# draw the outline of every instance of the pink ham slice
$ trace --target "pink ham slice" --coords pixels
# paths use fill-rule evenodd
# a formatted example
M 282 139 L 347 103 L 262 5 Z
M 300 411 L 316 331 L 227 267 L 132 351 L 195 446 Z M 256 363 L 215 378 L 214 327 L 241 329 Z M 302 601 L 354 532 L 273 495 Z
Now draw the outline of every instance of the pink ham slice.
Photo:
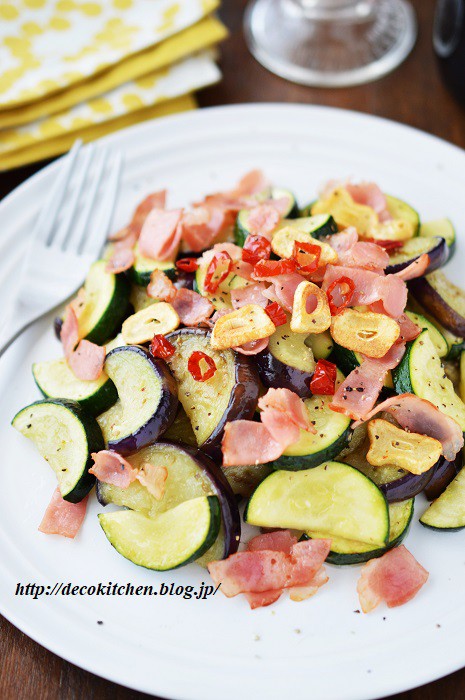
M 137 472 L 128 461 L 123 458 L 119 453 L 107 450 L 102 450 L 97 453 L 92 453 L 91 456 L 94 461 L 94 465 L 88 472 L 92 474 L 100 481 L 125 489 L 137 478 Z
M 141 465 L 141 468 L 136 477 L 140 483 L 144 486 L 155 499 L 159 501 L 162 500 L 165 492 L 165 485 L 168 475 L 168 471 L 166 467 L 161 465 L 155 465 L 146 462 Z
M 398 321 L 400 328 L 400 332 L 399 341 L 408 342 L 416 338 L 423 330 L 409 318 L 406 314 L 402 314 L 400 318 L 396 320 Z
M 407 281 L 424 275 L 429 265 L 430 260 L 428 255 L 429 254 L 425 253 L 421 255 L 409 265 L 403 269 L 398 272 L 394 273 L 396 276 L 405 281 Z
M 296 586 L 308 585 L 320 569 L 330 550 L 330 540 L 314 539 L 292 545 L 290 553 L 279 551 L 263 550 L 238 552 L 225 560 L 209 563 L 208 569 L 216 585 L 221 584 L 221 591 L 228 597 L 233 597 L 241 593 L 260 593 L 279 590 Z
M 290 419 L 294 425 L 301 429 L 315 433 L 316 432 L 310 421 L 307 410 L 303 401 L 297 394 L 285 388 L 271 388 L 258 400 L 258 407 L 263 410 L 261 414 L 262 418 L 269 410 L 273 410 L 282 414 L 282 417 L 286 417 Z
M 60 332 L 60 336 L 65 356 L 68 357 L 75 349 L 79 341 L 79 330 L 78 319 L 72 304 L 67 306 L 64 320 Z
M 252 538 L 247 544 L 247 551 L 267 550 L 280 551 L 290 554 L 292 546 L 296 544 L 298 540 L 289 530 L 277 530 L 275 531 L 258 535 Z
M 187 249 L 194 252 L 199 252 L 210 246 L 220 235 L 225 229 L 233 223 L 233 218 L 227 210 L 218 206 L 198 206 L 189 211 L 183 213 L 181 222 L 182 238 Z
M 269 343 L 269 338 L 265 338 L 251 341 L 240 346 L 233 347 L 233 350 L 240 354 L 252 356 L 257 354 L 261 352 L 267 348 Z
M 139 248 L 141 253 L 146 256 L 156 260 L 165 261 L 174 259 L 181 239 L 182 230 L 179 225 L 181 218 L 181 210 L 173 210 L 169 211 L 156 208 L 151 210 L 145 220 L 140 233 L 139 242 Z
M 166 190 L 161 191 L 149 194 L 137 207 L 133 215 L 130 225 L 130 227 L 137 237 L 139 236 L 143 225 L 149 213 L 154 209 L 164 209 L 166 205 Z
M 413 394 L 405 393 L 388 399 L 379 404 L 372 410 L 363 416 L 363 421 L 369 420 L 380 411 L 388 411 L 404 429 L 413 432 L 427 435 L 441 442 L 443 449 L 442 453 L 447 460 L 452 461 L 464 444 L 464 438 L 461 428 L 453 419 L 439 411 L 432 403 Z M 353 424 L 354 428 L 360 425 L 360 420 Z
M 401 546 L 391 550 L 378 559 L 373 559 L 363 566 L 361 575 L 357 585 L 357 590 L 363 612 L 368 613 L 377 607 L 384 600 L 389 608 L 395 607 L 405 604 L 413 598 L 427 581 L 429 574 L 403 545 Z
M 347 251 L 339 253 L 339 264 L 344 266 L 355 267 L 374 271 L 380 273 L 389 265 L 389 255 L 382 247 L 372 242 L 361 242 L 357 242 Z
M 206 322 L 213 312 L 214 308 L 212 304 L 208 299 L 193 291 L 185 288 L 178 289 L 171 303 L 178 314 L 182 323 L 187 326 L 196 326 L 200 323 Z
M 295 292 L 299 284 L 306 279 L 297 273 L 285 273 L 287 274 L 277 275 L 273 277 L 263 278 L 259 278 L 265 281 L 271 282 L 271 286 L 266 289 L 263 293 L 269 300 L 273 302 L 275 301 L 287 311 L 292 312 L 294 298 Z
M 350 227 L 336 234 L 329 235 L 325 238 L 325 242 L 333 248 L 339 256 L 344 254 L 352 248 L 358 240 L 358 233 L 354 227 Z
M 161 270 L 155 269 L 151 275 L 149 284 L 147 287 L 147 295 L 152 298 L 167 302 L 171 302 L 176 295 L 177 291 L 170 279 Z
M 377 184 L 370 182 L 364 182 L 359 184 L 347 184 L 345 187 L 355 202 L 361 204 L 368 206 L 375 210 L 381 222 L 387 221 L 392 218 L 389 212 L 388 205 L 386 197 Z
M 239 420 L 226 423 L 222 441 L 223 467 L 234 466 L 244 466 L 252 464 L 258 464 L 273 461 L 282 455 L 283 451 L 282 445 L 274 439 L 263 423 L 247 420 Z
M 255 169 L 245 174 L 240 180 L 238 184 L 231 194 L 237 197 L 257 194 L 263 191 L 269 187 L 269 182 L 262 171 L 258 169 Z
M 267 306 L 269 300 L 263 295 L 266 288 L 265 284 L 261 283 L 255 283 L 242 288 L 234 289 L 231 290 L 231 299 L 233 308 L 238 309 L 245 305 L 252 304 L 258 305 L 264 308 Z
M 365 419 L 373 408 L 381 392 L 387 372 L 398 365 L 405 351 L 405 343 L 400 343 L 393 346 L 384 357 L 379 359 L 365 358 L 359 367 L 353 370 L 339 386 L 334 395 L 330 407 L 334 411 L 342 413 L 354 419 Z
M 84 520 L 87 506 L 88 496 L 76 504 L 65 501 L 62 497 L 59 488 L 56 488 L 38 529 L 45 534 L 52 534 L 61 535 L 68 538 L 74 538 L 78 532 Z
M 254 208 L 250 213 L 248 219 L 248 226 L 251 233 L 261 235 L 271 240 L 271 234 L 279 222 L 281 217 L 280 212 L 278 207 L 272 204 L 263 204 Z
M 78 348 L 67 357 L 68 364 L 75 376 L 80 379 L 86 381 L 96 380 L 102 373 L 106 355 L 106 351 L 104 346 L 99 346 L 87 340 L 84 339 L 79 342 Z
M 107 272 L 118 274 L 129 269 L 134 265 L 135 259 L 134 251 L 130 247 L 123 246 L 117 247 L 120 245 L 115 243 L 115 248 L 106 266 Z
M 346 277 L 352 280 L 355 286 L 354 292 L 350 306 L 370 305 L 376 302 L 381 302 L 385 313 L 394 318 L 399 318 L 405 309 L 407 298 L 407 287 L 404 281 L 395 275 L 381 275 L 375 272 L 351 267 L 335 265 L 328 265 L 325 274 L 322 288 L 326 291 L 331 284 L 342 277 Z

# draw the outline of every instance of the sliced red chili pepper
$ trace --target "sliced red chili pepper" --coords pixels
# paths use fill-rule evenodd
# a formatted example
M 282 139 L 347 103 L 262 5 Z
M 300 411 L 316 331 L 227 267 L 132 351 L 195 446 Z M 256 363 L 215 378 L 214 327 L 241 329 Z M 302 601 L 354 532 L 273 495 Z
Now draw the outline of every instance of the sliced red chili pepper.
M 281 306 L 276 302 L 267 305 L 265 311 L 274 324 L 277 327 L 287 323 L 287 318 L 285 312 Z
M 187 258 L 179 259 L 176 263 L 176 267 L 181 270 L 187 272 L 195 272 L 198 268 L 198 263 L 196 258 Z
M 313 376 L 310 382 L 310 389 L 314 395 L 334 395 L 335 391 L 335 386 L 337 374 L 337 369 L 336 365 L 321 358 L 316 364 Z
M 214 256 L 208 266 L 204 282 L 204 288 L 209 293 L 213 293 L 217 290 L 219 285 L 225 280 L 232 270 L 233 262 L 230 256 L 226 251 L 222 251 Z
M 355 285 L 352 279 L 345 276 L 343 276 L 331 283 L 326 292 L 329 304 L 331 315 L 336 315 L 350 304 L 355 290 Z M 340 304 L 335 303 L 333 292 L 336 290 L 341 302 Z
M 292 259 L 286 259 L 282 260 L 260 260 L 254 267 L 254 273 L 256 277 L 269 277 L 294 272 L 296 271 L 296 262 Z
M 251 234 L 246 239 L 242 253 L 242 261 L 255 265 L 260 260 L 268 260 L 271 253 L 271 244 L 269 240 L 263 236 L 259 235 Z
M 294 241 L 294 248 L 293 257 L 296 262 L 298 269 L 305 274 L 309 274 L 316 271 L 320 265 L 321 247 L 314 244 L 304 242 Z
M 380 240 L 373 238 L 366 238 L 365 241 L 374 243 L 378 245 L 388 252 L 392 251 L 397 250 L 403 247 L 404 243 L 403 241 L 387 240 Z
M 154 357 L 158 357 L 163 359 L 167 359 L 173 355 L 175 351 L 175 347 L 161 334 L 155 334 L 151 342 L 150 348 L 150 352 Z
M 200 351 L 194 351 L 189 358 L 188 363 L 188 370 L 194 379 L 197 381 L 203 382 L 213 377 L 217 368 L 215 362 L 212 357 Z M 207 364 L 207 369 L 203 373 L 201 365 L 202 361 Z

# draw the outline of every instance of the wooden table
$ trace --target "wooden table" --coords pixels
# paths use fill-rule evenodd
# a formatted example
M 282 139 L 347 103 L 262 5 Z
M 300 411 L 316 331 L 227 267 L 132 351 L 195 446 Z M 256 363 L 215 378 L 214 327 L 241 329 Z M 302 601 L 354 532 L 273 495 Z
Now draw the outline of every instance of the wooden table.
M 221 15 L 231 32 L 229 40 L 223 45 L 221 64 L 225 77 L 220 84 L 204 91 L 200 96 L 201 106 L 246 102 L 295 102 L 327 105 L 357 110 L 403 122 L 439 136 L 465 148 L 465 113 L 451 98 L 440 81 L 433 54 L 431 40 L 434 4 L 433 0 L 413 0 L 419 20 L 419 37 L 413 52 L 404 64 L 390 76 L 369 85 L 337 90 L 311 89 L 294 85 L 272 75 L 255 62 L 246 49 L 241 31 L 242 13 L 246 0 L 224 0 Z M 0 697 L 7 699 L 69 700 L 77 698 L 122 700 L 149 697 L 103 680 L 66 662 L 34 643 L 5 620 L 0 619 Z M 418 689 L 395 696 L 396 700 L 457 700 L 465 697 L 465 668 L 448 677 Z M 40 167 L 32 166 L 0 175 L 0 197 L 6 194 Z M 418 663 L 421 663 L 421 650 L 418 650 Z

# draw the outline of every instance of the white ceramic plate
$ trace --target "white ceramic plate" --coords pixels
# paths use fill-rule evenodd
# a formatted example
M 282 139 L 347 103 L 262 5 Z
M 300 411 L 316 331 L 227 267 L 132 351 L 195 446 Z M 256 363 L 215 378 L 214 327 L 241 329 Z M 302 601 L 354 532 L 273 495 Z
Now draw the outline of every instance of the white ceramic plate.
M 329 568 L 330 581 L 313 599 L 293 604 L 286 596 L 272 607 L 251 612 L 242 597 L 229 600 L 219 594 L 206 601 L 173 597 L 44 597 L 38 600 L 14 595 L 17 582 L 95 584 L 99 582 L 199 584 L 209 576 L 195 564 L 163 575 L 135 567 L 116 553 L 104 537 L 95 514 L 103 509 L 93 499 L 84 526 L 75 541 L 41 534 L 36 530 L 54 487 L 54 477 L 30 444 L 8 425 L 17 409 L 40 397 L 29 370 L 33 361 L 59 356 L 61 350 L 53 335 L 49 318 L 26 333 L 0 362 L 0 423 L 2 454 L 0 500 L 0 605 L 2 613 L 29 636 L 67 660 L 100 675 L 130 687 L 177 700 L 235 700 L 239 698 L 350 700 L 380 697 L 433 680 L 464 665 L 463 629 L 465 624 L 465 533 L 441 534 L 424 529 L 416 522 L 426 503 L 417 497 L 415 521 L 406 545 L 430 573 L 430 581 L 410 604 L 390 611 L 382 606 L 369 615 L 360 614 L 356 586 L 360 568 Z M 249 168 L 261 166 L 275 183 L 294 189 L 302 205 L 313 198 L 319 185 L 328 178 L 349 176 L 377 181 L 384 190 L 408 201 L 427 219 L 449 215 L 460 233 L 465 227 L 463 196 L 464 152 L 410 128 L 360 114 L 317 107 L 285 105 L 262 105 L 210 109 L 140 125 L 105 138 L 125 152 L 125 169 L 115 225 L 124 224 L 136 202 L 150 190 L 169 187 L 172 206 L 194 201 L 207 192 L 231 186 Z M 56 166 L 52 165 L 25 183 L 0 205 L 0 298 L 8 299 L 12 278 L 6 274 L 50 185 Z M 456 255 L 447 270 L 454 281 L 463 283 L 464 242 L 459 237 Z

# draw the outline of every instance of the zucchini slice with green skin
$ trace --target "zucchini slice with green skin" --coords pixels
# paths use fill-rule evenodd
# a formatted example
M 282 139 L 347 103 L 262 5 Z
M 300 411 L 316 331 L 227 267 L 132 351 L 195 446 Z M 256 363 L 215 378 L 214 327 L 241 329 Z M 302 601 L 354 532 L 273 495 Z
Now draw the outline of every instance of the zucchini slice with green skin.
M 420 216 L 416 210 L 404 201 L 391 195 L 385 194 L 388 210 L 393 220 L 394 219 L 401 219 L 411 223 L 414 232 L 412 236 L 416 236 L 419 234 L 420 226 Z
M 289 190 L 284 188 L 272 187 L 271 190 L 271 199 L 278 200 L 287 199 L 288 201 L 287 209 L 283 211 L 283 218 L 289 219 L 293 219 L 298 217 L 300 209 L 297 203 L 295 195 Z
M 145 463 L 165 467 L 168 473 L 165 483 L 165 491 L 162 500 L 156 500 L 138 480 L 134 481 L 125 489 L 103 482 L 97 481 L 97 497 L 102 506 L 111 503 L 140 512 L 149 517 L 154 518 L 188 500 L 207 495 L 217 495 L 221 508 L 221 516 L 222 522 L 218 538 L 199 563 L 204 565 L 209 561 L 225 558 L 237 551 L 241 532 L 241 522 L 236 499 L 223 471 L 211 460 L 197 449 L 164 440 L 143 449 L 129 458 L 130 463 L 136 470 Z
M 210 332 L 200 329 L 182 329 L 167 335 L 167 339 L 175 346 L 176 352 L 166 361 L 177 382 L 179 400 L 191 422 L 199 447 L 215 459 L 221 460 L 222 455 L 220 447 L 224 429 L 226 422 L 241 419 L 252 419 L 258 402 L 259 380 L 257 371 L 250 357 L 242 355 L 231 350 L 214 350 L 210 343 Z M 217 369 L 212 378 L 203 382 L 195 381 L 188 369 L 188 360 L 194 351 L 204 352 L 214 360 Z
M 380 557 L 388 551 L 401 543 L 407 534 L 410 526 L 414 511 L 414 498 L 409 500 L 389 505 L 389 518 L 390 522 L 389 541 L 386 546 L 374 549 L 370 547 L 370 545 L 343 539 L 333 538 L 331 545 L 331 550 L 326 560 L 328 563 L 336 565 L 349 565 L 365 563 L 371 559 Z M 318 533 L 310 532 L 306 535 L 312 538 L 319 538 L 323 537 Z
M 181 567 L 199 558 L 212 546 L 218 535 L 221 519 L 219 502 L 217 496 L 203 496 L 182 503 L 154 519 L 134 510 L 122 510 L 98 516 L 100 524 L 108 540 L 117 551 L 128 560 L 140 566 L 158 571 L 165 571 Z
M 104 344 L 107 340 L 113 337 L 119 332 L 122 322 L 129 313 L 129 298 L 130 286 L 124 274 L 115 275 L 106 271 L 106 261 L 99 260 L 91 265 L 84 285 L 85 293 L 85 302 L 78 319 L 80 337 L 100 345 Z
M 423 223 L 421 225 L 419 233 L 420 237 L 432 237 L 439 236 L 445 239 L 450 251 L 451 256 L 455 249 L 456 235 L 454 227 L 450 219 L 446 218 L 445 218 Z
M 245 521 L 255 526 L 318 532 L 324 537 L 349 539 L 383 548 L 389 540 L 389 513 L 386 499 L 377 486 L 360 472 L 346 464 L 334 461 L 330 461 L 312 469 L 292 472 L 286 471 L 276 471 L 264 480 L 256 489 L 249 500 L 244 516 Z
M 431 402 L 439 411 L 452 418 L 460 425 L 461 429 L 465 432 L 465 405 L 456 393 L 452 383 L 445 373 L 435 347 L 429 335 L 429 331 L 425 330 L 414 340 L 408 343 L 403 357 L 399 365 L 392 373 L 395 389 L 398 394 L 407 393 L 412 393 Z
M 341 371 L 347 376 L 361 364 L 363 357 L 358 353 L 343 347 L 333 341 L 333 345 L 331 355 L 329 359 L 340 368 Z M 384 382 L 384 387 L 391 390 L 393 387 L 391 372 L 388 372 Z
M 175 417 L 178 405 L 176 383 L 163 360 L 152 357 L 145 348 L 138 346 L 124 346 L 113 349 L 106 357 L 104 370 L 116 387 L 119 398 L 114 405 L 97 418 L 108 447 L 124 455 L 128 455 L 157 440 L 162 433 L 170 426 Z
M 423 315 L 409 311 L 404 312 L 408 318 L 421 328 L 428 331 L 431 339 L 435 347 L 439 357 L 443 358 L 447 356 L 449 352 L 449 346 L 447 341 L 443 334 L 439 331 L 437 327 Z
M 284 451 L 283 455 L 273 462 L 268 463 L 272 468 L 292 471 L 313 468 L 336 457 L 348 444 L 351 433 L 350 425 L 352 420 L 343 414 L 332 411 L 329 407 L 333 397 L 317 395 L 304 401 L 310 417 L 311 422 L 316 430 L 316 434 L 300 429 L 300 438 Z
M 204 283 L 209 263 L 201 263 L 195 273 L 194 291 L 209 299 L 209 300 L 217 310 L 226 309 L 232 309 L 231 297 L 230 293 L 232 289 L 236 289 L 243 288 L 251 284 L 249 281 L 234 273 L 230 273 L 223 282 L 222 281 L 216 290 L 212 295 L 205 290 Z
M 465 334 L 465 292 L 450 281 L 441 271 L 437 270 L 428 275 L 414 279 L 409 282 L 409 289 L 422 306 L 428 311 L 446 328 L 455 335 L 464 338 Z
M 136 284 L 145 287 L 149 284 L 151 275 L 154 270 L 157 269 L 161 270 L 170 280 L 175 281 L 177 276 L 177 269 L 174 263 L 169 261 L 157 261 L 145 256 L 139 251 L 138 244 L 136 244 L 135 251 L 135 260 L 133 266 L 129 271 L 129 275 L 132 281 Z
M 48 399 L 36 402 L 20 410 L 12 420 L 12 425 L 35 444 L 39 452 L 56 474 L 60 491 L 63 499 L 73 503 L 78 503 L 88 494 L 95 482 L 95 477 L 87 472 L 94 465 L 89 453 L 101 451 L 105 447 L 102 434 L 98 424 L 93 416 L 85 412 L 77 402 L 60 399 Z
M 431 529 L 445 531 L 457 531 L 465 528 L 465 469 L 462 468 L 454 480 L 450 483 L 442 494 L 434 501 L 420 518 L 420 523 L 424 526 Z
M 333 349 L 333 341 L 329 331 L 325 331 L 318 334 L 311 334 L 305 338 L 305 345 L 311 349 L 315 360 L 324 359 L 328 359 Z
M 98 379 L 89 381 L 79 380 L 68 366 L 65 358 L 45 362 L 33 363 L 32 370 L 34 379 L 39 389 L 45 398 L 61 398 L 76 401 L 87 411 L 95 416 L 107 410 L 117 401 L 118 397 L 116 387 L 106 374 L 102 372 Z

